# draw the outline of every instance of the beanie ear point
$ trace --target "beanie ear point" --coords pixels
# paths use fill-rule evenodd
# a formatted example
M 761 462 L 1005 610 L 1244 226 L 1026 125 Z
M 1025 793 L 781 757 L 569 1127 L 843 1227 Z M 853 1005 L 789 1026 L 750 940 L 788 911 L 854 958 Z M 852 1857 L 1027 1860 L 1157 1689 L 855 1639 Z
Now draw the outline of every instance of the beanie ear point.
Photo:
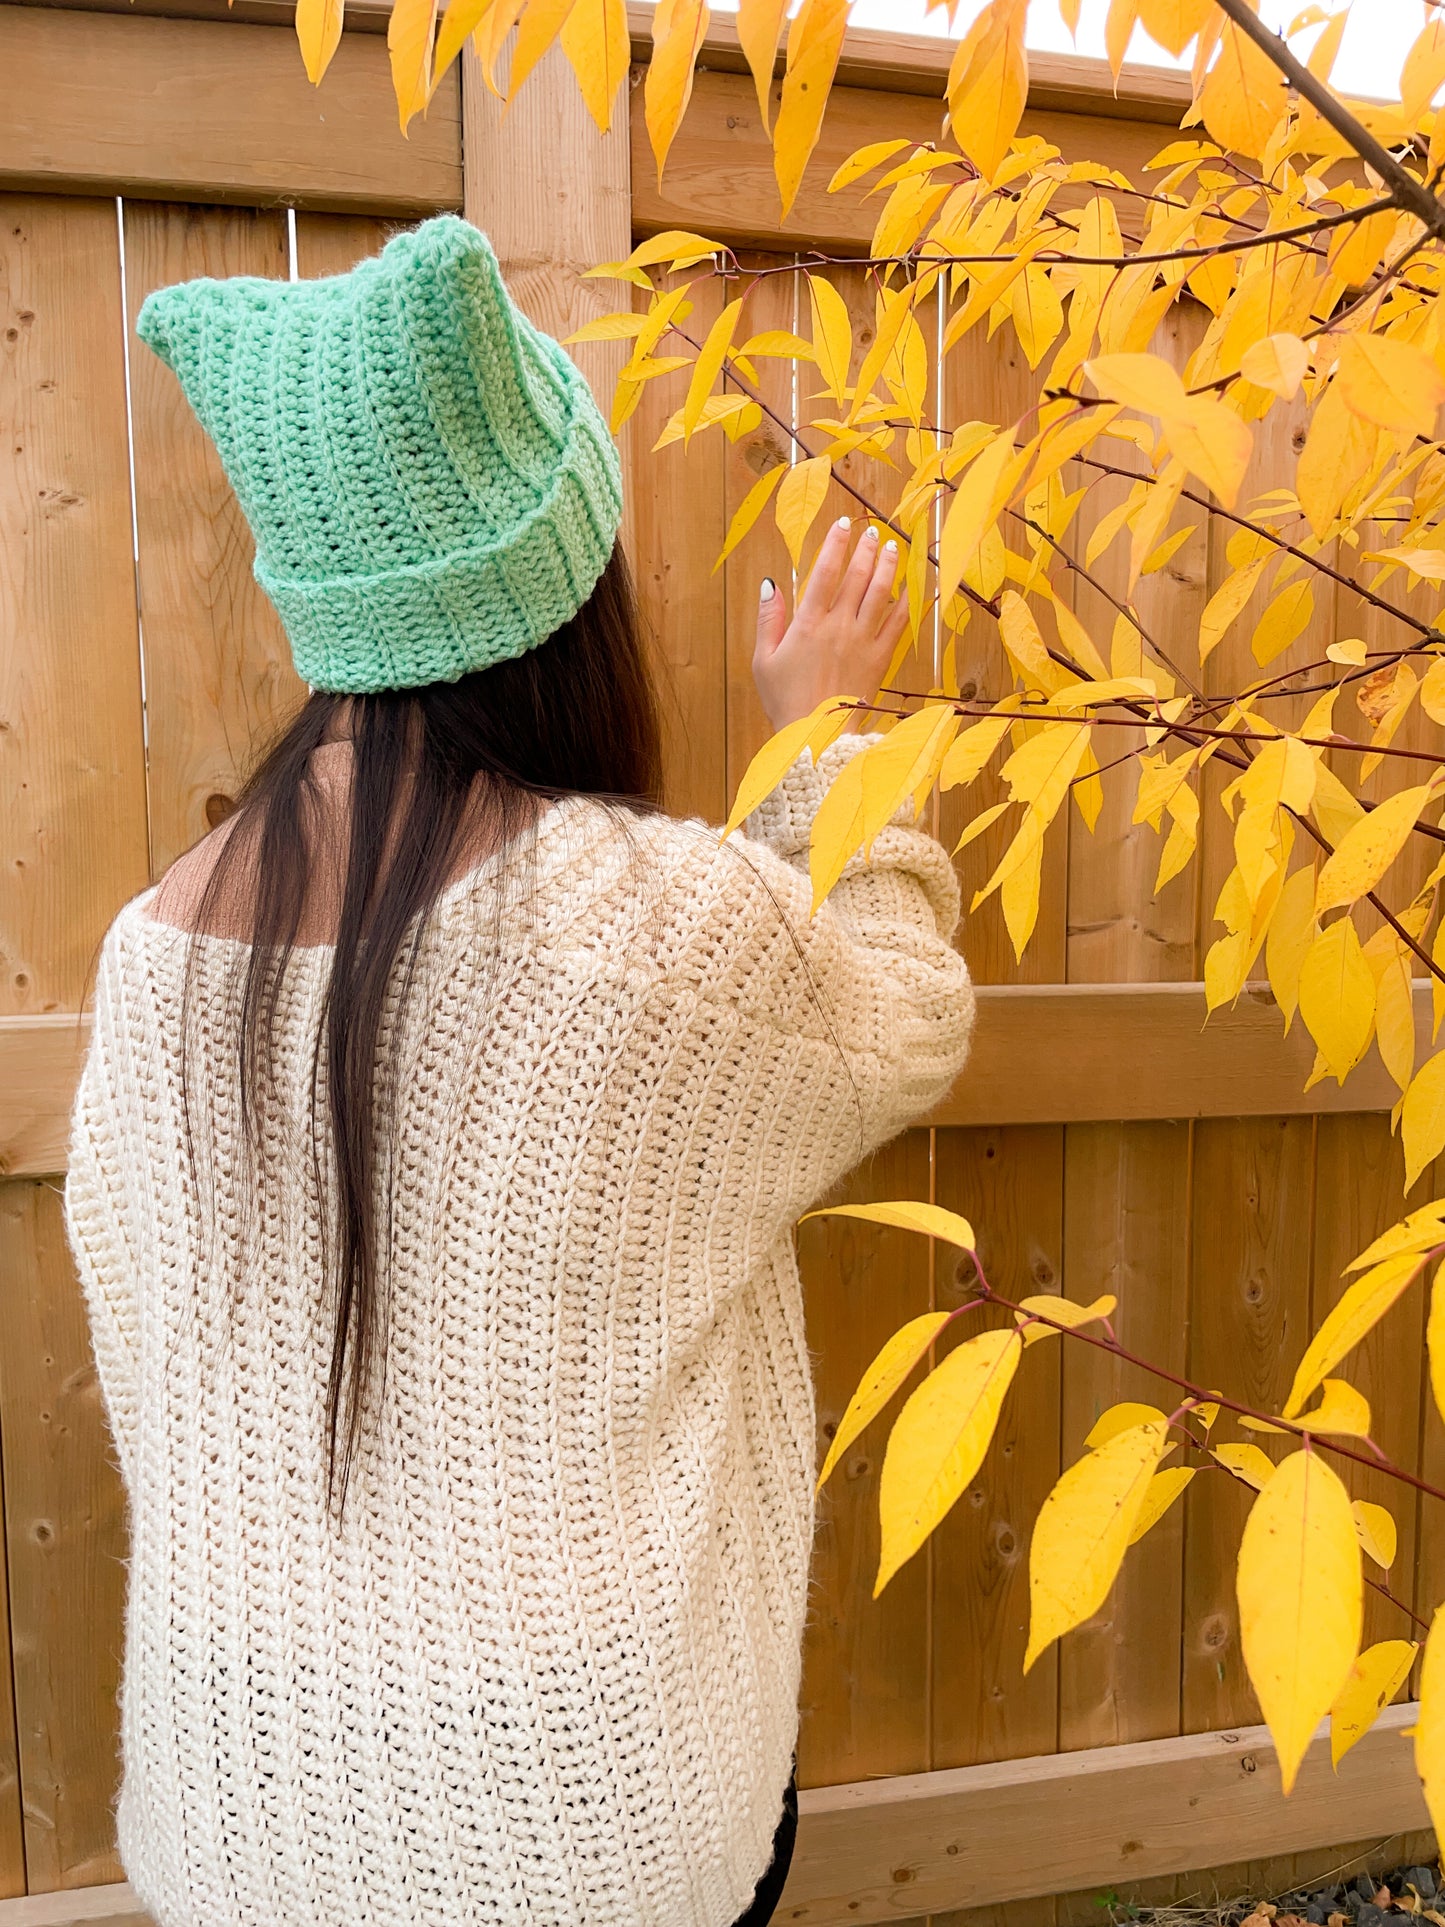
M 171 311 L 173 304 L 166 299 L 173 292 L 167 287 L 149 293 L 142 304 L 136 319 L 135 330 L 139 339 L 169 366 L 174 366 L 172 355 Z

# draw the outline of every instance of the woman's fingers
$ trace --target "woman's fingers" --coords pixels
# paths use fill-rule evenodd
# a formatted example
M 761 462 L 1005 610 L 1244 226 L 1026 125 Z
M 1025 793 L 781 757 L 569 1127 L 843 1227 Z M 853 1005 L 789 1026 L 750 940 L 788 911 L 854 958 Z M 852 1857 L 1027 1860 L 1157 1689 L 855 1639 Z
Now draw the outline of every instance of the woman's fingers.
M 873 543 L 872 563 L 861 589 L 858 607 L 858 619 L 865 629 L 875 628 L 882 624 L 893 605 L 892 591 L 898 563 L 898 543 L 891 539 L 880 547 Z M 864 545 L 860 543 L 860 553 Z
M 799 604 L 799 615 L 815 620 L 828 612 L 834 603 L 847 566 L 851 525 L 849 517 L 842 517 L 832 525 L 823 539 L 815 562 Z
M 772 578 L 765 577 L 760 587 L 757 621 L 755 657 L 765 660 L 776 651 L 788 627 L 788 616 L 785 598 Z

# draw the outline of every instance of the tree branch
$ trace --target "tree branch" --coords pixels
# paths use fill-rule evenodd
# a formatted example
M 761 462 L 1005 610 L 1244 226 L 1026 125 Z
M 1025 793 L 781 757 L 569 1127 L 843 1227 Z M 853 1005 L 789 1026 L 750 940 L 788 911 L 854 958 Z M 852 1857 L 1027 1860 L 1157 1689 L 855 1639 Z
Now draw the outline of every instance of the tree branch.
M 1417 216 L 1434 235 L 1445 238 L 1445 207 L 1427 187 L 1400 164 L 1390 152 L 1294 54 L 1282 36 L 1270 30 L 1251 9 L 1247 0 L 1214 0 L 1221 11 L 1283 73 L 1294 89 L 1390 188 L 1393 200 L 1403 210 Z

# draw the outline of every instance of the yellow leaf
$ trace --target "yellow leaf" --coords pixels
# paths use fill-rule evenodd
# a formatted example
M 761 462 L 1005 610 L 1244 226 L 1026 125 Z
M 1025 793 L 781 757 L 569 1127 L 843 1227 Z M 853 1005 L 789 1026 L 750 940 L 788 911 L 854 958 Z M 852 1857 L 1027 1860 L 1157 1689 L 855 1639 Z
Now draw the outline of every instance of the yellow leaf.
M 1427 1342 L 1431 1388 L 1438 1413 L 1445 1419 L 1445 1266 L 1437 1268 L 1431 1290 L 1429 1314 L 1427 1324 Z
M 751 487 L 731 519 L 724 546 L 714 566 L 714 570 L 725 562 L 754 525 L 780 479 L 788 471 L 787 464 L 779 464 L 768 471 Z
M 1019 341 L 1031 368 L 1036 368 L 1064 325 L 1062 304 L 1047 270 L 1030 262 L 1013 281 L 1010 292 L 1011 314 Z
M 847 307 L 836 288 L 822 276 L 808 275 L 808 281 L 813 323 L 813 346 L 818 368 L 829 394 L 842 403 L 847 396 L 853 344 L 852 327 Z
M 1329 643 L 1325 652 L 1328 659 L 1343 664 L 1354 666 L 1361 666 L 1366 658 L 1366 647 L 1362 639 L 1351 638 Z
M 1279 68 L 1232 23 L 1226 25 L 1220 38 L 1219 54 L 1198 97 L 1201 117 L 1211 136 L 1226 150 L 1253 157 L 1261 157 L 1287 107 L 1286 89 Z
M 512 101 L 529 75 L 553 44 L 574 7 L 576 0 L 530 0 L 520 18 L 508 76 L 507 99 Z M 656 13 L 664 22 L 673 9 L 674 0 L 663 0 Z
M 1410 837 L 1411 831 L 1435 789 L 1431 783 L 1397 792 L 1364 815 L 1329 857 L 1320 873 L 1316 904 L 1317 914 L 1352 903 L 1375 888 Z
M 1063 689 L 1070 680 L 1068 672 L 1050 658 L 1037 623 L 1023 598 L 1013 590 L 1004 590 L 1000 597 L 998 618 L 1001 637 L 1011 659 L 1030 689 L 1052 695 Z
M 1134 1401 L 1124 1401 L 1115 1404 L 1100 1415 L 1084 1441 L 1087 1448 L 1097 1449 L 1121 1434 L 1146 1423 L 1166 1424 L 1166 1414 L 1156 1406 Z
M 1364 478 L 1374 454 L 1378 433 L 1347 407 L 1339 382 L 1332 383 L 1314 409 L 1305 445 L 1296 467 L 1296 486 L 1301 506 L 1315 535 L 1323 539 L 1349 493 Z
M 1212 1455 L 1216 1461 L 1232 1474 L 1261 1491 L 1275 1473 L 1275 1464 L 1260 1447 L 1247 1443 L 1232 1443 L 1213 1448 Z
M 1317 823 L 1329 843 L 1337 849 L 1356 824 L 1363 819 L 1365 812 L 1358 800 L 1345 786 L 1325 762 L 1317 763 L 1315 791 L 1311 807 Z
M 477 10 L 464 4 L 461 11 L 450 6 L 442 25 L 433 72 L 433 88 L 442 70 L 443 41 L 448 62 L 459 52 L 467 37 L 471 35 L 485 84 L 495 97 L 502 98 L 496 79 L 497 62 L 528 0 L 495 0 Z M 475 11 L 475 18 L 469 22 L 466 15 Z
M 1426 1641 L 1421 1676 L 1419 1710 L 1414 1733 L 1414 1756 L 1416 1769 L 1421 1779 L 1432 1826 L 1445 1828 L 1445 1608 L 1436 1608 Z
M 956 854 L 985 832 L 994 822 L 1013 805 L 1009 802 L 1003 802 L 989 807 L 971 819 L 962 832 L 953 850 Z
M 1101 395 L 1107 399 L 1163 419 L 1187 413 L 1191 402 L 1178 373 L 1170 363 L 1157 355 L 1138 353 L 1101 356 L 1084 363 L 1084 371 Z
M 1319 932 L 1314 906 L 1315 880 L 1313 871 L 1307 867 L 1296 870 L 1285 882 L 1267 933 L 1265 951 L 1267 972 L 1272 990 L 1284 1016 L 1286 1036 L 1298 1006 L 1299 978 L 1303 961 Z
M 1424 1255 L 1432 1246 L 1445 1239 L 1445 1199 L 1439 1199 L 1417 1209 L 1377 1238 L 1346 1267 L 1346 1274 L 1375 1266 L 1385 1259 L 1408 1252 Z
M 466 41 L 493 11 L 495 0 L 448 0 L 437 35 L 433 69 L 433 84 L 447 69 Z
M 599 131 L 605 134 L 609 130 L 614 101 L 630 69 L 631 50 L 625 0 L 576 0 L 561 32 L 561 47 L 574 73 L 585 105 Z
M 960 735 L 949 750 L 940 769 L 938 784 L 940 789 L 970 785 L 982 771 L 1008 732 L 1017 721 L 1017 716 L 1005 714 L 985 718 Z
M 1429 580 L 1445 580 L 1445 549 L 1402 546 L 1390 550 L 1375 552 L 1375 558 L 1382 561 L 1401 564 L 1408 568 L 1413 576 Z
M 1282 1416 L 1294 1420 L 1303 1405 L 1345 1355 L 1367 1335 L 1396 1302 L 1423 1267 L 1425 1257 L 1411 1250 L 1387 1257 L 1350 1285 L 1324 1320 L 1308 1346 L 1295 1375 Z
M 1265 558 L 1260 558 L 1230 574 L 1211 597 L 1201 617 L 1199 631 L 1199 652 L 1201 664 L 1205 662 L 1236 619 L 1251 596 L 1265 565 Z
M 1445 1148 L 1445 1050 L 1431 1057 L 1414 1077 L 1404 1096 L 1401 1114 L 1401 1131 L 1405 1154 L 1407 1192 L 1412 1188 L 1424 1170 Z
M 1363 1550 L 1368 1557 L 1383 1570 L 1388 1570 L 1394 1562 L 1397 1550 L 1398 1536 L 1395 1520 L 1386 1507 L 1366 1501 L 1355 1500 L 1352 1507 L 1357 1533 Z
M 1289 583 L 1272 598 L 1255 629 L 1251 641 L 1252 652 L 1261 666 L 1266 666 L 1294 642 L 1306 629 L 1314 614 L 1314 597 L 1312 584 L 1306 577 Z
M 814 816 L 809 860 L 815 911 L 838 880 L 851 857 L 861 849 L 866 853 L 877 833 L 925 781 L 931 783 L 960 723 L 951 704 L 927 705 L 895 726 L 880 744 L 853 757 L 832 784 Z
M 1060 1335 L 1060 1328 L 1075 1330 L 1087 1324 L 1108 1318 L 1117 1307 L 1117 1297 L 1105 1293 L 1086 1306 L 1055 1295 L 1036 1295 L 1021 1300 L 1015 1321 L 1021 1327 L 1026 1347 L 1043 1338 Z
M 752 74 L 765 133 L 771 131 L 771 96 L 778 43 L 790 0 L 739 0 L 737 18 L 739 42 Z
M 857 150 L 841 164 L 829 182 L 827 191 L 832 194 L 852 184 L 893 156 L 911 144 L 905 139 L 900 138 L 871 143 Z M 776 4 L 779 20 L 786 5 L 786 0 L 769 0 L 769 6 Z M 777 34 L 775 30 L 773 44 L 775 51 Z
M 817 1482 L 820 1491 L 846 1450 L 900 1388 L 952 1315 L 946 1311 L 924 1314 L 908 1322 L 888 1339 L 861 1379 L 834 1436 Z
M 1319 1453 L 1301 1449 L 1282 1461 L 1250 1510 L 1240 1549 L 1237 1588 L 1244 1664 L 1277 1750 L 1284 1793 L 1288 1794 L 1316 1728 L 1345 1687 L 1359 1650 L 1363 1609 L 1361 1555 L 1347 1490 Z
M 1234 507 L 1248 467 L 1253 445 L 1252 430 L 1229 406 L 1209 395 L 1192 396 L 1187 414 L 1171 418 L 1166 425 L 1171 449 L 1185 467 L 1215 493 L 1226 508 Z
M 307 74 L 313 84 L 319 84 L 339 44 L 343 25 L 344 0 L 296 0 L 295 29 Z
M 1445 21 L 1432 14 L 1407 52 L 1400 76 L 1401 115 L 1411 126 L 1415 125 L 1445 80 Z
M 1083 624 L 1066 603 L 1056 596 L 1050 596 L 1061 643 L 1066 653 L 1095 680 L 1102 682 L 1110 680 L 1107 665 Z
M 1324 1436 L 1369 1437 L 1371 1428 L 1370 1406 L 1363 1395 L 1345 1381 L 1328 1377 L 1323 1380 L 1321 1403 L 1310 1411 L 1300 1413 L 1294 1421 L 1301 1429 Z
M 841 1216 L 912 1231 L 970 1251 L 976 1248 L 975 1234 L 969 1222 L 957 1214 L 930 1203 L 911 1201 L 890 1201 L 886 1202 L 820 1208 L 806 1214 L 804 1219 L 823 1216 Z
M 1129 1540 L 1131 1546 L 1139 1542 L 1163 1516 L 1182 1494 L 1194 1477 L 1197 1468 L 1191 1467 L 1167 1468 L 1155 1473 L 1148 1487 Z
M 1330 1709 L 1332 1763 L 1336 1769 L 1352 1747 L 1372 1728 L 1383 1709 L 1392 1702 L 1410 1674 L 1419 1646 L 1407 1640 L 1391 1640 L 1375 1644 L 1359 1654 L 1344 1685 Z
M 1393 432 L 1431 434 L 1440 402 L 1445 399 L 1445 380 L 1431 359 L 1414 346 L 1397 338 L 1365 333 L 1347 334 L 1340 350 L 1337 381 L 1347 408 L 1356 416 Z
M 1015 860 L 1011 862 L 1000 884 L 1000 905 L 1016 958 L 1020 962 L 1037 920 L 1042 880 L 1042 836 L 1032 833 L 1032 812 L 1025 826 L 1028 841 L 1023 834 L 1016 840 L 1020 847 Z
M 687 107 L 692 92 L 695 64 L 711 19 L 707 0 L 659 0 L 653 19 L 653 53 L 644 85 L 646 123 L 656 162 L 660 185 L 666 159 Z
M 1155 1419 L 1129 1429 L 1089 1453 L 1063 1474 L 1040 1509 L 1030 1548 L 1030 1632 L 1024 1663 L 1025 1674 L 1053 1641 L 1093 1616 L 1104 1603 L 1131 1539 L 1167 1438 L 1167 1426 Z
M 823 505 L 831 480 L 831 465 L 825 456 L 816 456 L 790 466 L 779 488 L 775 512 L 776 523 L 785 540 L 795 568 L 799 566 L 803 547 L 807 534 Z
M 864 404 L 871 398 L 873 389 L 893 353 L 904 325 L 908 321 L 915 291 L 913 284 L 907 283 L 883 296 L 874 337 L 860 368 L 853 401 L 848 419 L 855 422 Z
M 698 423 L 714 382 L 721 371 L 741 314 L 742 300 L 740 296 L 728 304 L 719 314 L 710 328 L 695 363 L 682 413 L 682 421 L 685 440 L 689 440 Z
M 782 782 L 804 751 L 810 751 L 814 761 L 830 743 L 842 733 L 854 712 L 853 699 L 843 696 L 824 699 L 809 716 L 797 720 L 769 739 L 752 759 L 740 783 L 723 835 L 730 836 L 772 791 Z
M 902 1565 L 912 1557 L 966 1489 L 983 1462 L 1023 1348 L 1018 1333 L 1010 1329 L 984 1332 L 953 1350 L 910 1397 L 891 1430 L 880 1482 L 881 1549 L 875 1599 Z
M 689 231 L 669 229 L 638 244 L 624 262 L 607 264 L 585 271 L 584 278 L 610 275 L 617 268 L 636 270 L 665 264 L 675 269 L 682 268 L 722 252 L 722 244 Z M 672 290 L 671 295 L 675 297 L 686 290 Z
M 1027 0 L 991 0 L 958 45 L 948 79 L 949 116 L 954 138 L 988 183 L 993 181 L 1018 129 L 1028 90 L 1028 64 L 1024 41 Z
M 410 119 L 425 108 L 431 92 L 431 53 L 439 0 L 396 0 L 388 20 L 387 38 L 393 87 L 398 107 L 401 132 L 405 135 Z
M 1305 344 L 1297 335 L 1285 332 L 1270 335 L 1250 345 L 1241 357 L 1240 372 L 1248 380 L 1286 399 L 1293 399 L 1308 368 L 1309 352 Z
M 1339 1085 L 1363 1056 L 1370 1040 L 1375 1015 L 1376 991 L 1373 976 L 1363 956 L 1354 923 L 1347 915 L 1333 923 L 1314 940 L 1302 963 L 1299 982 L 1300 1015 Z M 1442 1115 L 1442 1138 L 1445 1138 L 1445 1115 Z
M 1176 58 L 1181 55 L 1210 16 L 1214 0 L 1139 0 L 1139 18 L 1149 35 Z
M 1017 459 L 1014 450 L 1014 432 L 1010 426 L 993 437 L 974 460 L 958 484 L 943 524 L 939 552 L 939 605 L 946 607 L 958 590 L 967 567 L 997 511 L 996 498 Z
M 1419 699 L 1422 708 L 1432 721 L 1445 726 L 1445 658 L 1436 657 L 1432 662 L 1420 684 Z
M 851 0 L 805 0 L 789 29 L 786 67 L 774 136 L 774 169 L 781 196 L 783 218 L 791 211 L 805 170 L 819 138 L 824 111 L 842 47 Z

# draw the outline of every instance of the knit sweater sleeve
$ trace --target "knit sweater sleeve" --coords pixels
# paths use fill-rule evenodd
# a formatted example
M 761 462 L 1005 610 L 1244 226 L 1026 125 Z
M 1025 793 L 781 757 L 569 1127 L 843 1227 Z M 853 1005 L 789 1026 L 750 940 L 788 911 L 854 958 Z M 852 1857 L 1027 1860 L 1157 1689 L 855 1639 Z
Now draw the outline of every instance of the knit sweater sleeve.
M 852 735 L 829 747 L 816 766 L 805 755 L 748 822 L 746 839 L 722 846 L 733 931 L 720 991 L 735 1003 L 738 1030 L 732 1044 L 746 1068 L 738 1092 L 753 1149 L 766 1171 L 767 1218 L 796 1217 L 832 1187 L 852 1166 L 935 1106 L 966 1063 L 976 1004 L 966 963 L 952 942 L 960 907 L 958 882 L 947 854 L 935 839 L 914 826 L 911 804 L 876 836 L 867 859 L 855 855 L 817 913 L 812 913 L 807 846 L 816 809 L 844 762 L 879 739 Z
M 65 1226 L 87 1309 L 102 1393 L 122 1473 L 130 1484 L 138 1421 L 139 1389 L 139 1310 L 136 1286 L 139 1270 L 129 1242 L 122 1196 L 127 1180 L 110 1072 L 124 1057 L 116 1029 L 117 1015 L 108 944 L 97 987 L 92 1035 L 72 1111 L 65 1195 Z

